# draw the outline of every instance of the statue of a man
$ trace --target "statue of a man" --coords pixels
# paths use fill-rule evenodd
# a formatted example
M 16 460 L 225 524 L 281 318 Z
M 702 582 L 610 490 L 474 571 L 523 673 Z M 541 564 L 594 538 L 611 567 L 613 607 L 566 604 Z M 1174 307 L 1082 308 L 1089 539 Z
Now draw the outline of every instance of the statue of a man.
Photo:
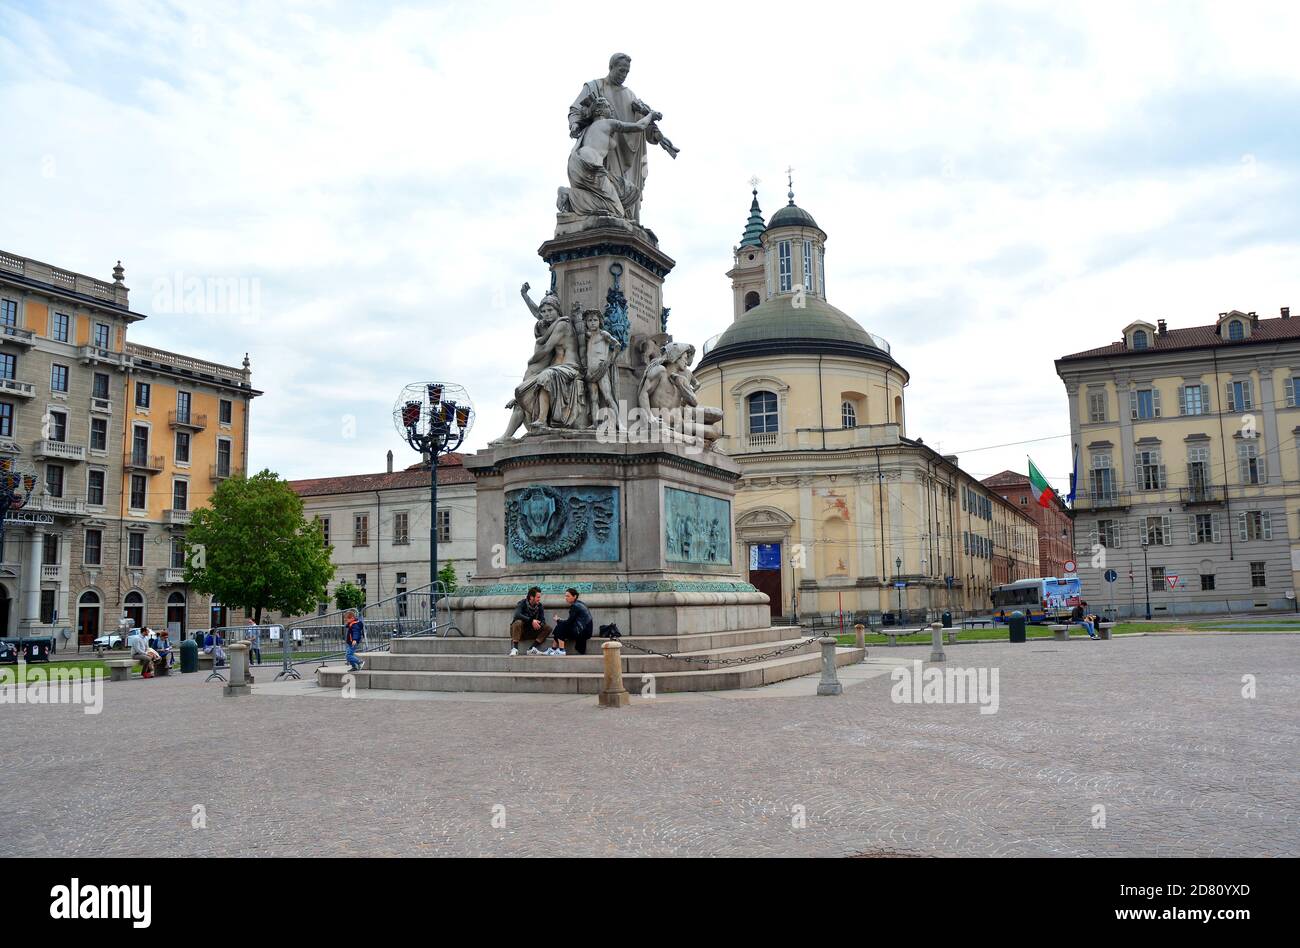
M 587 82 L 570 107 L 568 116 L 570 137 L 577 139 L 598 116 L 596 107 L 598 99 L 603 98 L 609 102 L 613 118 L 625 123 L 637 123 L 642 116 L 651 114 L 653 110 L 643 102 L 624 84 L 630 69 L 631 57 L 624 53 L 616 53 L 610 58 L 608 76 Z M 608 175 L 620 183 L 615 186 L 618 193 L 632 195 L 632 200 L 624 204 L 625 218 L 639 224 L 640 203 L 648 170 L 648 144 L 661 144 L 674 158 L 677 151 L 659 131 L 657 126 L 649 124 L 644 135 L 616 135 L 605 161 L 605 168 Z
M 625 122 L 615 118 L 611 102 L 599 96 L 593 105 L 593 119 L 580 134 L 571 152 L 567 169 L 570 188 L 560 188 L 560 210 L 585 215 L 599 215 L 630 219 L 627 209 L 639 206 L 640 194 L 626 178 L 611 175 L 607 167 L 610 157 L 622 139 L 643 135 L 651 123 L 662 117 L 660 113 L 649 112 L 636 122 Z
M 638 405 L 644 411 L 659 419 L 659 423 L 679 433 L 684 439 L 700 441 L 710 448 L 721 434 L 718 424 L 723 416 L 721 409 L 699 405 L 696 393 L 700 385 L 689 367 L 694 357 L 694 347 L 683 343 L 671 342 L 664 347 L 661 355 L 652 360 L 642 378 L 638 394 Z

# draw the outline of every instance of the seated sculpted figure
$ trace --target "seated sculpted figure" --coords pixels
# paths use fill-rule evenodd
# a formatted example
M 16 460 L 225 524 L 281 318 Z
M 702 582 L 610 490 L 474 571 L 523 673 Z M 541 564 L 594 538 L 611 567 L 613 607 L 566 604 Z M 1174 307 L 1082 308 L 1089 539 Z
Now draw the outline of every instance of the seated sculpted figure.
M 509 441 L 522 424 L 540 427 L 580 428 L 585 421 L 584 382 L 579 358 L 577 334 L 571 321 L 560 315 L 560 299 L 550 292 L 535 306 L 528 295 L 529 285 L 525 282 L 520 292 L 537 321 L 535 349 L 513 398 L 506 406 L 513 409 L 506 431 L 497 441 Z
M 720 408 L 699 406 L 696 394 L 699 384 L 689 367 L 694 357 L 694 346 L 673 342 L 667 344 L 660 355 L 651 361 L 642 379 L 638 395 L 638 406 L 659 420 L 660 424 L 675 432 L 689 442 L 699 441 L 710 448 L 721 434 L 719 423 L 724 415 Z
M 637 187 L 634 183 L 609 175 L 606 166 L 613 136 L 623 134 L 644 134 L 652 123 L 662 118 L 662 113 L 650 112 L 637 122 L 625 122 L 615 118 L 612 106 L 603 96 L 593 104 L 597 118 L 590 123 L 575 142 L 568 161 L 569 188 L 559 188 L 558 206 L 560 211 L 592 216 L 628 217 L 625 208 L 634 205 L 639 196 Z

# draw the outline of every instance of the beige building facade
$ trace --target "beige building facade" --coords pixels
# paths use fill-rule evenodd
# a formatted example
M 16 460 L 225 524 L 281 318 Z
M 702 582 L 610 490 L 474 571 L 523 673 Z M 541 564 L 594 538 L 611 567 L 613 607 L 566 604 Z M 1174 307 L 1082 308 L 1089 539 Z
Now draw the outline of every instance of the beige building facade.
M 1278 317 L 1262 318 L 1253 312 L 1227 311 L 1207 325 L 1171 330 L 1164 320 L 1132 322 L 1114 344 L 1057 358 L 1056 367 L 1069 399 L 1072 438 L 1081 456 L 1076 512 L 1076 545 L 1085 598 L 1108 606 L 1113 596 L 1119 614 L 1167 617 L 1195 613 L 1250 612 L 1293 608 L 1300 549 L 1296 539 L 1300 520 L 1300 325 L 1284 307 Z M 1105 583 L 1106 569 L 1117 571 L 1117 583 Z
M 110 283 L 10 253 L 0 253 L 0 454 L 13 472 L 33 477 L 33 488 L 21 509 L 9 509 L 0 567 L 0 631 L 7 635 L 55 635 L 59 649 L 89 644 L 98 634 L 117 630 L 119 618 L 180 634 L 231 619 L 221 604 L 197 595 L 183 583 L 184 533 L 193 510 L 204 503 L 216 482 L 246 471 L 249 408 L 255 396 L 247 356 L 242 367 L 222 365 L 128 342 L 128 329 L 146 316 L 132 310 L 120 263 Z
M 740 464 L 743 473 L 735 499 L 737 546 L 750 581 L 771 597 L 774 617 L 843 611 L 873 615 L 904 612 L 909 622 L 944 612 L 987 613 L 996 576 L 1037 576 L 1038 542 L 1034 522 L 958 466 L 956 457 L 943 456 L 907 433 L 905 397 L 911 374 L 895 360 L 888 344 L 827 301 L 826 234 L 792 199 L 764 225 L 755 192 L 748 222 L 729 273 L 734 293 L 734 324 L 707 344 L 697 370 L 700 403 L 723 408 L 721 448 Z

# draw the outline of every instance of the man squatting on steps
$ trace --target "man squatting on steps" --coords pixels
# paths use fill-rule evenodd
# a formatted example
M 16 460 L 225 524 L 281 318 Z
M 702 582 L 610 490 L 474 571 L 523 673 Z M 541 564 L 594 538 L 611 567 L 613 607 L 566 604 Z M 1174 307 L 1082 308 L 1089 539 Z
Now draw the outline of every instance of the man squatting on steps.
M 545 611 L 541 601 L 541 591 L 539 587 L 534 586 L 529 589 L 525 598 L 518 602 L 510 627 L 511 641 L 510 655 L 517 655 L 520 642 L 526 631 L 534 639 L 534 643 L 527 654 L 543 654 L 538 646 L 543 645 L 551 635 L 552 629 L 546 623 Z

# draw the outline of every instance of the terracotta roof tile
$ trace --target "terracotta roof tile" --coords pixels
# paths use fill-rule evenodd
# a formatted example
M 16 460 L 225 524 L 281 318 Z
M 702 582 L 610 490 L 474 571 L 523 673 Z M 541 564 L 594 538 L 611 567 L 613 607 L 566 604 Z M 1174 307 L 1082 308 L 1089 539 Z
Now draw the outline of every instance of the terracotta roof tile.
M 1260 318 L 1247 339 L 1232 341 L 1220 337 L 1216 331 L 1217 323 L 1203 326 L 1167 330 L 1164 335 L 1154 334 L 1148 348 L 1144 350 L 1132 350 L 1122 340 L 1105 346 L 1070 354 L 1057 358 L 1057 362 L 1109 356 L 1138 355 L 1146 352 L 1246 346 L 1283 340 L 1300 338 L 1300 318 Z
M 429 483 L 428 472 L 421 463 L 404 470 L 371 474 L 338 476 L 290 481 L 290 487 L 302 497 L 402 489 L 417 487 L 427 487 Z M 453 453 L 440 457 L 438 467 L 438 486 L 473 483 L 474 476 L 463 467 L 463 457 L 459 454 Z

